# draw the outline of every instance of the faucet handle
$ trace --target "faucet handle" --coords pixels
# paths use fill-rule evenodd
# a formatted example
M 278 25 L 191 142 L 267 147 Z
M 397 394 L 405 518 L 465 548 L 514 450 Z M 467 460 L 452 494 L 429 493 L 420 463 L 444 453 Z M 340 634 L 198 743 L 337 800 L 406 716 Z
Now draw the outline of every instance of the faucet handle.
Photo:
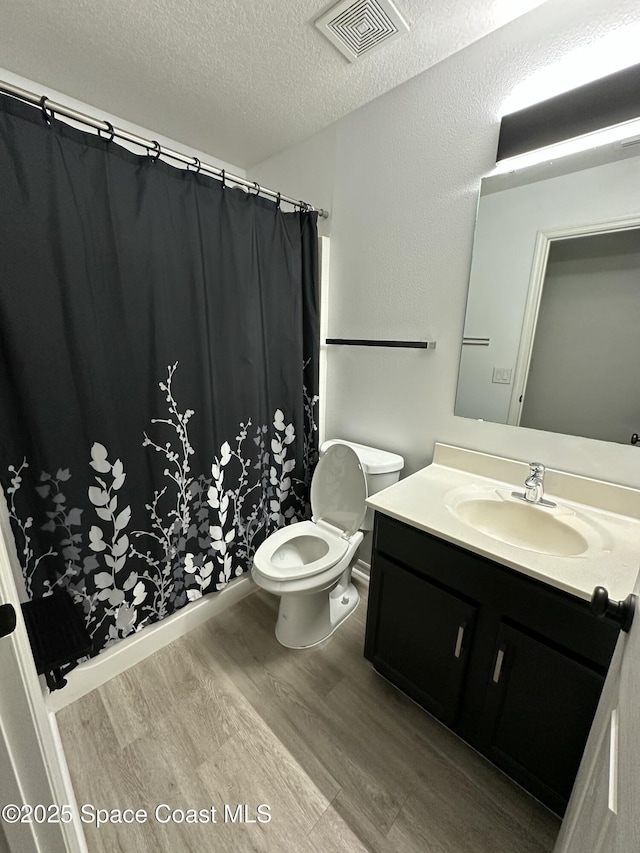
M 545 467 L 542 463 L 536 462 L 530 462 L 530 476 L 538 476 L 543 477 L 545 472 Z

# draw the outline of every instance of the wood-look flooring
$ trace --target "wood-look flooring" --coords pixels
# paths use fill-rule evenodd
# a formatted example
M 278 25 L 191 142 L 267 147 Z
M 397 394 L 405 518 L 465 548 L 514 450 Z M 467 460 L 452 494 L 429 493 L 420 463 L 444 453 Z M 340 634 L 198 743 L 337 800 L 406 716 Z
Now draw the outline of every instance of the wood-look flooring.
M 58 713 L 58 722 L 78 804 L 110 809 L 145 809 L 150 817 L 145 824 L 84 826 L 90 853 L 188 852 L 349 853 L 547 853 L 552 850 L 560 821 L 373 671 L 363 654 L 367 585 L 357 581 L 362 597 L 359 607 L 328 641 L 313 649 L 293 652 L 278 645 L 274 633 L 278 599 L 259 591 Z M 153 813 L 160 803 L 181 810 L 216 808 L 216 823 L 159 823 Z M 269 805 L 270 823 L 231 822 L 238 804 L 247 805 L 246 817 L 256 821 L 258 804 Z M 225 823 L 224 805 L 232 807 Z

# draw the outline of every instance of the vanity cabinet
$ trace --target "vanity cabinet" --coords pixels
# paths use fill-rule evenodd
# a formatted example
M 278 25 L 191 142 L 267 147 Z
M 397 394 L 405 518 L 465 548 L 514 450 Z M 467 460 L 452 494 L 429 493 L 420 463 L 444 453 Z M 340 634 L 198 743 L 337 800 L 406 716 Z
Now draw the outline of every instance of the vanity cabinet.
M 585 601 L 382 514 L 376 512 L 365 651 L 376 670 L 439 719 L 557 813 L 564 813 L 619 631 L 617 624 L 594 617 Z

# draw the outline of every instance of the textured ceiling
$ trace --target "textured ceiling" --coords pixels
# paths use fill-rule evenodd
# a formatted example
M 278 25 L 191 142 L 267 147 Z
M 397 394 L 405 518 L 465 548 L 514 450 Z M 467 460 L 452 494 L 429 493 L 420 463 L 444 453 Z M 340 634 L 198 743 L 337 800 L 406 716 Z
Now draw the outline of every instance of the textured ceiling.
M 35 0 L 3 0 L 0 33 L 0 64 L 6 69 L 218 157 L 245 169 L 301 140 L 536 6 L 545 0 L 396 0 L 396 4 L 412 29 L 408 35 L 352 65 L 312 25 L 316 18 L 333 4 L 319 0 Z

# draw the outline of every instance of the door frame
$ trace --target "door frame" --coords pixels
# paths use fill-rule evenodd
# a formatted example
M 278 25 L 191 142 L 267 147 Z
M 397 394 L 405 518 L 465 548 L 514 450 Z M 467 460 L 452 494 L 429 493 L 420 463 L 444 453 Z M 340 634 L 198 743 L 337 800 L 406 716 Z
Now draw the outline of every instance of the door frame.
M 45 796 L 49 799 L 43 805 L 70 805 L 75 818 L 69 823 L 2 824 L 11 853 L 48 853 L 53 850 L 68 853 L 88 853 L 83 831 L 77 816 L 78 810 L 54 714 L 48 711 L 41 681 L 37 674 L 22 614 L 19 595 L 15 580 L 21 573 L 4 494 L 0 488 L 0 602 L 12 604 L 16 612 L 16 627 L 12 634 L 0 639 L 13 661 L 9 675 L 16 686 L 11 695 L 11 702 L 21 715 L 21 733 L 27 732 L 29 741 L 26 745 L 21 737 L 18 743 L 12 736 L 12 719 L 0 720 L 0 756 L 3 760 L 3 778 L 0 788 L 1 803 L 14 802 L 18 805 L 38 805 L 29 799 L 30 792 L 38 791 L 41 798 Z
M 640 600 L 640 572 L 634 584 L 633 593 L 636 597 L 636 609 L 630 631 L 620 633 L 568 806 L 553 853 L 583 853 L 585 835 L 590 839 L 589 850 L 619 853 L 639 849 L 640 831 L 636 817 L 636 808 L 640 791 L 640 771 L 635 757 L 640 725 L 637 721 L 637 703 L 640 696 L 640 678 L 637 667 L 638 648 L 640 644 L 640 609 L 637 605 Z
M 519 426 L 531 359 L 540 305 L 551 243 L 555 241 L 604 233 L 636 229 L 640 228 L 640 214 L 636 214 L 593 223 L 570 226 L 537 232 L 521 334 L 507 419 L 507 424 Z

